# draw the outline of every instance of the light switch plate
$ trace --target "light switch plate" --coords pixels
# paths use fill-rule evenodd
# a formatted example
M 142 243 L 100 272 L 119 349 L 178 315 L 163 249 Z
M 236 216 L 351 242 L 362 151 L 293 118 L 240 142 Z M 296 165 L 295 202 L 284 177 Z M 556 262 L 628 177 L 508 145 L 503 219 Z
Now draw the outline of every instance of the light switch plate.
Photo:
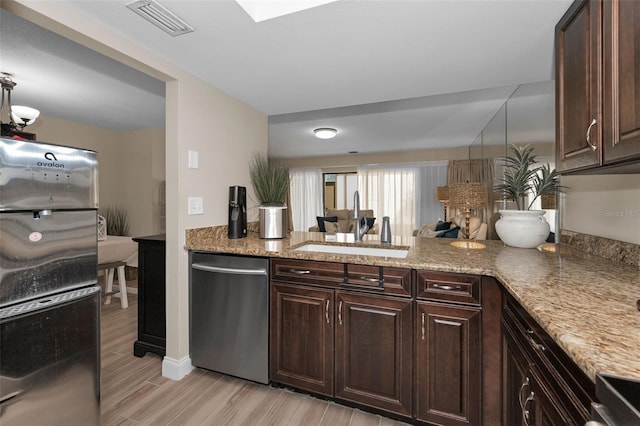
M 194 169 L 198 169 L 198 160 L 199 158 L 198 151 L 189 150 L 188 153 L 188 168 Z
M 203 213 L 203 197 L 188 197 L 188 214 L 191 215 L 202 215 Z

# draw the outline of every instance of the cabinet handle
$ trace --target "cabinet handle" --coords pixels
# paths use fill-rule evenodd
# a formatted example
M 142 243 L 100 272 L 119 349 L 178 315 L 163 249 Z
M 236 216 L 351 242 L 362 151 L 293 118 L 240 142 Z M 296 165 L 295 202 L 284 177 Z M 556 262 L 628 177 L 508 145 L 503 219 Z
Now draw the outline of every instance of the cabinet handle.
M 518 396 L 519 402 L 521 409 L 524 409 L 524 403 L 522 399 L 522 393 L 525 388 L 525 387 L 529 387 L 529 378 L 527 377 L 525 377 L 525 381 L 523 382 L 519 391 Z
M 339 304 L 338 311 L 338 315 L 339 325 L 342 325 L 342 301 L 340 301 Z
M 363 276 L 359 278 L 361 280 L 373 283 L 380 283 L 384 281 L 384 280 L 379 279 L 375 278 L 365 277 Z
M 587 144 L 591 147 L 592 151 L 596 151 L 597 150 L 597 146 L 591 143 L 590 139 L 590 135 L 592 127 L 597 124 L 597 120 L 595 119 L 593 119 L 588 128 L 586 132 L 586 140 Z
M 529 426 L 529 423 L 530 411 L 526 409 L 527 404 L 532 401 L 534 400 L 534 392 L 531 391 L 530 394 L 525 401 L 524 404 L 522 411 L 522 416 L 523 422 L 525 426 Z
M 325 316 L 327 324 L 331 323 L 330 322 L 329 315 L 329 305 L 330 301 L 328 300 L 326 301 L 325 312 Z
M 546 350 L 545 346 L 541 344 L 536 342 L 533 337 L 534 332 L 530 329 L 527 329 L 526 331 L 528 335 L 528 339 L 531 345 L 536 349 L 541 350 L 539 351 L 544 351 Z
M 546 350 L 545 346 L 536 342 L 535 341 L 531 336 L 529 336 L 529 340 L 532 346 L 537 349 L 541 351 L 545 351 Z
M 443 285 L 435 283 L 433 284 L 433 288 L 437 288 L 448 291 L 453 290 L 461 290 L 462 288 L 461 286 L 457 285 L 458 286 Z
M 302 275 L 306 274 L 310 274 L 312 272 L 309 270 L 302 270 L 290 269 L 290 273 L 291 272 L 295 274 Z
M 422 340 L 425 340 L 425 313 L 422 313 L 421 316 L 421 328 Z

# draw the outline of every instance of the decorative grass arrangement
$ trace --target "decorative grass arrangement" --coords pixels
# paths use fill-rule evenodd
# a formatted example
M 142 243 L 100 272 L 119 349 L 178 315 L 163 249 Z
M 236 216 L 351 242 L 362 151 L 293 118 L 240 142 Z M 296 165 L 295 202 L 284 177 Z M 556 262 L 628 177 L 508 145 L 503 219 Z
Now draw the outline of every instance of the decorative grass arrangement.
M 250 176 L 256 196 L 263 206 L 273 205 L 284 205 L 285 197 L 289 189 L 290 182 L 289 169 L 281 164 L 271 161 L 263 154 L 256 154 L 250 164 Z
M 128 213 L 123 207 L 115 206 L 110 206 L 99 212 L 106 220 L 107 226 L 107 234 L 117 236 L 126 236 L 129 232 Z
M 515 202 L 518 210 L 529 210 L 537 198 L 547 195 L 555 196 L 564 190 L 559 181 L 559 175 L 555 169 L 552 170 L 548 164 L 536 166 L 536 155 L 533 154 L 534 147 L 527 145 L 520 147 L 512 145 L 509 148 L 510 155 L 504 158 L 506 165 L 501 184 L 494 187 L 502 194 L 502 199 Z M 525 209 L 525 197 L 529 194 L 535 194 L 529 205 Z

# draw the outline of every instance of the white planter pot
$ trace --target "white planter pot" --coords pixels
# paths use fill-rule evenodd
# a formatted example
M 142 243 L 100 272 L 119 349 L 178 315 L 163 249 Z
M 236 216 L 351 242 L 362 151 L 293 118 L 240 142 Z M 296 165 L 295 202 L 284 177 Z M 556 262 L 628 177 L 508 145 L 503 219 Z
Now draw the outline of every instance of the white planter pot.
M 550 233 L 550 226 L 544 217 L 545 211 L 539 210 L 499 210 L 501 218 L 496 221 L 495 226 L 496 232 L 502 241 L 509 246 L 521 248 L 534 248 L 545 242 Z
M 286 233 L 286 228 L 285 223 L 286 206 L 259 206 L 259 237 L 265 239 L 282 239 Z

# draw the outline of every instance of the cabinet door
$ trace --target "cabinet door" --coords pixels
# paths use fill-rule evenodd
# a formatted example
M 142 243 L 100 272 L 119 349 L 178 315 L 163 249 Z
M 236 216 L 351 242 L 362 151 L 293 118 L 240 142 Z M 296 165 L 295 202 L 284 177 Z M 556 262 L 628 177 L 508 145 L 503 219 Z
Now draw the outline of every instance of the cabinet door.
M 602 127 L 601 94 L 601 26 L 600 15 L 601 3 L 595 0 L 583 0 L 573 4 L 557 25 L 555 30 L 556 44 L 556 168 L 560 171 L 566 171 L 599 165 L 601 158 Z M 594 119 L 596 123 L 591 127 Z
M 336 397 L 382 409 L 407 416 L 411 416 L 412 403 L 412 303 L 410 299 L 403 299 L 336 291 L 337 310 L 336 337 Z
M 570 425 L 576 424 L 565 411 L 562 405 L 553 394 L 549 387 L 545 385 L 545 381 L 539 375 L 533 366 L 529 372 L 529 376 L 531 377 L 530 388 L 526 395 L 523 395 L 526 425 L 537 426 L 547 426 Z
M 417 302 L 417 331 L 416 393 L 417 408 L 416 412 L 418 420 L 447 425 L 477 425 L 481 423 L 481 368 L 482 364 L 481 351 L 481 310 L 477 308 L 426 302 Z
M 518 347 L 510 336 L 505 335 L 503 342 L 503 409 L 504 413 L 503 420 L 503 425 L 525 425 L 525 418 L 523 410 L 523 403 L 530 394 L 531 383 L 531 379 L 528 375 L 529 363 L 523 353 Z
M 540 360 L 532 356 L 535 352 L 528 346 L 531 335 L 519 327 L 511 310 L 506 310 L 502 320 L 503 330 L 503 425 L 540 426 L 572 425 L 585 424 L 586 418 L 572 418 L 567 408 L 555 392 L 563 392 L 563 386 L 558 382 L 545 380 L 541 372 Z
M 158 241 L 138 240 L 138 338 L 134 344 L 134 355 L 140 357 L 144 356 L 146 352 L 152 352 L 164 357 L 166 350 L 166 296 L 165 257 L 166 249 L 164 241 Z
M 604 90 L 604 119 L 606 124 L 604 130 L 604 162 L 609 163 L 632 158 L 640 158 L 640 1 L 631 1 L 612 0 L 604 3 L 604 37 L 603 48 L 605 85 Z
M 272 283 L 271 288 L 270 331 L 270 380 L 324 395 L 333 396 L 333 358 L 334 354 L 333 315 L 333 290 Z

